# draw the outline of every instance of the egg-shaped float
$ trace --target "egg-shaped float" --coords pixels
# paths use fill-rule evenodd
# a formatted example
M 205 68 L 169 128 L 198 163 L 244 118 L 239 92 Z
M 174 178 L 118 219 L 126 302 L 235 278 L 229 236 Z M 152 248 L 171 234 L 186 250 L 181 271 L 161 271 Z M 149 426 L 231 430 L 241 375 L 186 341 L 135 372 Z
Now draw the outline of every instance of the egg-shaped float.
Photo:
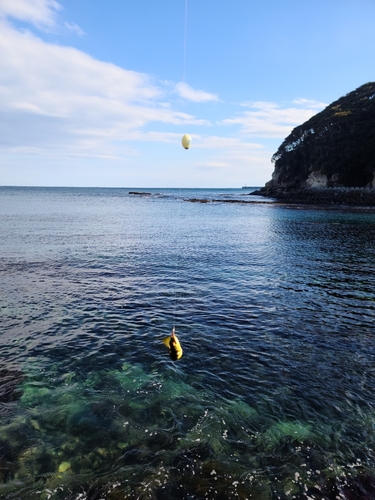
M 191 140 L 191 136 L 189 134 L 185 134 L 182 138 L 182 145 L 185 149 L 189 149 L 190 148 Z

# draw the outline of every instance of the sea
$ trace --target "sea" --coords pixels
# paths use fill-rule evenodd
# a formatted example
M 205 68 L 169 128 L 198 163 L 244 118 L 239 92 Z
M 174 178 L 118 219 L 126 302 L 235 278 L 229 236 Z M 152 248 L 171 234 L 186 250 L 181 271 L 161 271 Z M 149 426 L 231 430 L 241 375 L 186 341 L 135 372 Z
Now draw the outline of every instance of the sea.
M 253 189 L 184 189 L 0 187 L 0 499 L 179 500 L 375 499 L 375 209 L 363 207 L 289 205 L 252 195 Z M 163 341 L 174 329 L 184 351 L 181 359 L 173 362 Z

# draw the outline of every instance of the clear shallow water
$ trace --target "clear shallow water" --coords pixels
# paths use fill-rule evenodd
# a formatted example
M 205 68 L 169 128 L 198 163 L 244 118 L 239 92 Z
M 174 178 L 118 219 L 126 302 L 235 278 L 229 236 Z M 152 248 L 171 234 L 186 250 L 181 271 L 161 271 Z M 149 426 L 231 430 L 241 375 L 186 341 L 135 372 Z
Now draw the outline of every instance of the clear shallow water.
M 202 499 L 373 498 L 375 494 L 375 323 L 375 211 L 348 209 L 299 208 L 269 204 L 189 203 L 187 199 L 264 201 L 246 194 L 248 190 L 145 190 L 150 196 L 128 195 L 129 189 L 0 188 L 1 352 L 0 411 L 0 498 L 35 499 Z M 174 323 L 185 354 L 177 363 L 171 362 L 161 339 L 169 334 Z

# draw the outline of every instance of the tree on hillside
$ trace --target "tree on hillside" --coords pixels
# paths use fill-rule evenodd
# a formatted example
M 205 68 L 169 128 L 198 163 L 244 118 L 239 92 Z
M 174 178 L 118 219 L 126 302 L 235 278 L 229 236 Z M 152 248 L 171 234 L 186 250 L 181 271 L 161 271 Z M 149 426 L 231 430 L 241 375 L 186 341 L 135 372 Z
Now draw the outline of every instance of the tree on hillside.
M 375 82 L 370 82 L 334 102 L 321 112 L 317 114 L 303 124 L 293 129 L 290 135 L 286 138 L 272 158 L 275 165 L 275 171 L 271 183 L 273 188 L 282 187 L 286 189 L 293 189 L 302 187 L 310 174 L 315 171 L 328 177 L 328 186 L 363 187 L 372 183 L 375 171 Z

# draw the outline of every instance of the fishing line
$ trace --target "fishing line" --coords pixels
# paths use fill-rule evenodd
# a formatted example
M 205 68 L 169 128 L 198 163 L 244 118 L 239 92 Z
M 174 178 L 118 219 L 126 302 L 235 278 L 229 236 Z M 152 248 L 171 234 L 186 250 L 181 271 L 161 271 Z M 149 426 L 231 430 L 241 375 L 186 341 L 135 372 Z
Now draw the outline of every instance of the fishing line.
M 181 208 L 180 204 L 182 200 L 181 197 L 181 190 L 182 189 L 178 188 L 178 192 L 175 200 L 178 205 L 175 212 L 174 217 L 174 230 L 173 232 L 176 237 L 174 249 L 175 251 L 175 258 L 174 283 L 174 294 L 173 317 L 173 332 L 175 331 L 177 316 L 177 308 L 179 299 L 178 286 L 179 255 L 178 240 L 178 229 L 180 228 Z M 188 0 L 185 0 L 185 9 L 184 32 L 183 57 L 183 82 L 185 82 L 186 70 L 187 48 L 187 31 L 188 9 Z M 188 138 L 186 143 L 182 145 L 187 149 L 189 148 L 191 139 L 189 135 Z
M 178 188 L 178 192 L 177 196 L 175 200 L 178 204 L 175 211 L 174 222 L 174 227 L 175 243 L 174 241 L 175 259 L 174 294 L 173 327 L 173 331 L 175 330 L 177 317 L 177 307 L 179 298 L 178 289 L 178 280 L 179 258 L 179 253 L 178 242 L 179 240 L 178 235 L 178 231 L 180 224 L 180 209 L 179 205 L 180 201 L 180 188 Z
M 186 65 L 186 61 L 187 43 L 187 20 L 188 4 L 188 0 L 185 0 L 185 21 L 184 40 L 184 56 L 183 75 L 183 81 L 185 82 Z
M 175 260 L 174 293 L 175 297 L 173 311 L 173 332 L 175 329 L 177 316 L 178 294 L 178 279 L 179 257 L 179 251 L 177 246 L 178 240 L 177 236 L 175 243 Z M 187 41 L 187 29 L 188 7 L 188 0 L 185 0 L 185 10 L 184 33 L 184 43 L 183 50 L 184 54 L 183 61 L 183 80 L 185 83 L 186 67 Z M 177 235 L 177 231 L 179 227 L 180 223 L 180 208 L 181 207 L 177 206 L 175 213 L 174 221 L 174 234 Z M 178 205 L 181 202 L 181 191 L 178 187 L 178 193 L 176 199 Z

